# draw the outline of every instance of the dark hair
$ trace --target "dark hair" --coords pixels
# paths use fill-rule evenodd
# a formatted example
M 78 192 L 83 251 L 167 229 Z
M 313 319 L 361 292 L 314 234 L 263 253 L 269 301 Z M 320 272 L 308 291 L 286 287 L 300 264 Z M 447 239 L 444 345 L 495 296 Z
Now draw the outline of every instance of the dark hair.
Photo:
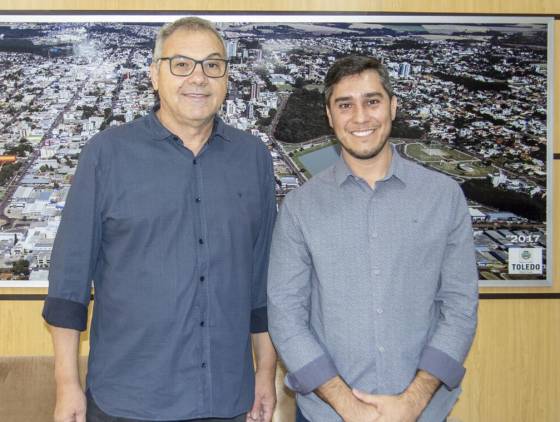
M 381 84 L 391 99 L 394 95 L 391 84 L 389 74 L 386 68 L 380 60 L 376 58 L 367 56 L 354 56 L 345 57 L 337 60 L 329 69 L 325 78 L 324 99 L 328 108 L 334 86 L 342 79 L 348 76 L 356 75 L 368 70 L 372 70 L 377 72 L 380 78 Z

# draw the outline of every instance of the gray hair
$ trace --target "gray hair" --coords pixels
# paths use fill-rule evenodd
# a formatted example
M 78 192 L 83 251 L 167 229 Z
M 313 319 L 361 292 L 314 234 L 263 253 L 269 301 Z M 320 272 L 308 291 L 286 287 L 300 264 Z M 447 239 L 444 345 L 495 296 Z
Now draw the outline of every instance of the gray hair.
M 369 70 L 376 71 L 379 76 L 382 85 L 391 99 L 394 94 L 391 84 L 390 77 L 387 69 L 379 59 L 367 56 L 354 56 L 345 57 L 337 60 L 328 71 L 325 80 L 324 96 L 327 107 L 331 98 L 334 86 L 344 77 L 356 75 Z
M 157 35 L 153 52 L 152 62 L 156 62 L 161 57 L 164 43 L 166 39 L 179 29 L 190 31 L 207 31 L 215 35 L 220 42 L 225 56 L 226 50 L 224 40 L 220 34 L 216 29 L 214 24 L 207 20 L 197 17 L 192 16 L 190 17 L 184 17 L 168 23 L 161 27 Z

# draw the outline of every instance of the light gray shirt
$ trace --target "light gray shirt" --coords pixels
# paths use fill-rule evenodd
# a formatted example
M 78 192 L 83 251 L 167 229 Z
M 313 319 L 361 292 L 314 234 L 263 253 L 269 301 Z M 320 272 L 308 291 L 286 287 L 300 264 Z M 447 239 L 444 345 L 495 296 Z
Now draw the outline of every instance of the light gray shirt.
M 407 388 L 420 368 L 439 378 L 443 382 L 419 420 L 431 422 L 443 420 L 452 408 L 460 391 L 459 385 L 464 375 L 463 363 L 472 343 L 477 322 L 478 284 L 470 216 L 464 196 L 458 184 L 450 178 L 404 159 L 393 149 L 393 157 L 387 176 L 372 189 L 364 180 L 354 177 L 342 158 L 285 198 L 274 230 L 269 269 L 268 294 L 269 331 L 278 351 L 288 370 L 286 384 L 297 393 L 298 404 L 306 417 L 314 422 L 341 421 L 333 409 L 312 391 L 337 374 L 351 386 L 373 394 L 399 394 Z

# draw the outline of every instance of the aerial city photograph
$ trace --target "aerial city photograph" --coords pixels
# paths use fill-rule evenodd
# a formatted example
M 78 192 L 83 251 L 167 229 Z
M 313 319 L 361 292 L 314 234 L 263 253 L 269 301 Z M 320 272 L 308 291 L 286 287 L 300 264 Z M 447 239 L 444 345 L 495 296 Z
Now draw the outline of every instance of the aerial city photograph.
M 424 23 L 419 20 L 406 23 L 372 22 L 370 16 L 344 21 L 305 21 L 305 15 L 297 22 L 261 21 L 217 22 L 217 27 L 224 36 L 229 63 L 229 89 L 220 114 L 225 122 L 253 134 L 265 142 L 273 159 L 278 200 L 336 161 L 340 149 L 326 118 L 322 84 L 328 68 L 337 58 L 351 54 L 378 56 L 388 68 L 399 105 L 390 140 L 403 157 L 450 176 L 460 184 L 467 199 L 472 220 L 479 277 L 482 285 L 546 284 L 550 274 L 547 264 L 549 225 L 551 221 L 547 184 L 551 154 L 548 102 L 550 83 L 547 23 L 518 22 Z M 82 148 L 94 134 L 109 126 L 123 124 L 149 112 L 157 101 L 148 76 L 154 37 L 162 22 L 95 22 L 54 22 L 12 21 L 5 15 L 0 23 L 0 280 L 47 282 L 52 247 Z

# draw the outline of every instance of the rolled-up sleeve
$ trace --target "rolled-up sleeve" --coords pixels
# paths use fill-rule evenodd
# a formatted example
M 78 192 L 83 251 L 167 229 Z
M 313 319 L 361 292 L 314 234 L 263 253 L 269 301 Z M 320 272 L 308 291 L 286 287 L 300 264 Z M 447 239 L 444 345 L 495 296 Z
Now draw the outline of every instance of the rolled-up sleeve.
M 82 151 L 79 162 L 65 205 L 52 252 L 49 276 L 49 287 L 42 314 L 47 323 L 53 326 L 75 329 L 81 331 L 85 330 L 87 325 L 87 308 L 90 300 L 92 279 L 97 261 L 101 242 L 101 193 L 103 185 L 95 146 L 91 140 Z
M 259 231 L 253 249 L 254 263 L 252 281 L 252 298 L 251 325 L 250 329 L 251 333 L 268 332 L 267 294 L 267 280 L 271 238 L 276 216 L 276 208 L 275 185 L 273 166 L 271 156 L 267 149 L 262 147 L 262 157 L 258 161 L 262 163 L 261 180 L 262 216 Z
M 478 295 L 478 278 L 474 252 L 473 235 L 470 216 L 464 196 L 459 186 L 455 184 L 455 189 L 452 195 L 447 243 L 440 274 L 440 286 L 435 299 L 439 307 L 439 318 L 434 334 L 422 352 L 418 368 L 428 372 L 435 376 L 449 389 L 457 388 L 465 373 L 463 364 L 473 341 L 477 323 Z
M 273 342 L 289 372 L 286 378 L 287 386 L 298 393 L 307 394 L 338 374 L 333 361 L 311 330 L 309 326 L 312 261 L 302 231 L 290 210 L 290 198 L 288 195 L 281 208 L 274 230 L 271 249 L 269 269 L 268 300 L 269 329 Z

